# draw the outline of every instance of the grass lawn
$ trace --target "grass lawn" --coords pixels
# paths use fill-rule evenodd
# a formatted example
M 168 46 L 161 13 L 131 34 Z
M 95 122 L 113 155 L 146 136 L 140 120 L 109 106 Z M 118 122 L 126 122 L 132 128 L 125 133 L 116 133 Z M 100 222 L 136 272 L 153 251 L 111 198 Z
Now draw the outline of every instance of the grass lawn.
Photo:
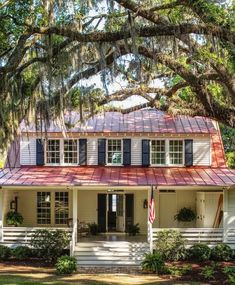
M 63 284 L 72 285 L 106 285 L 110 284 L 115 285 L 126 285 L 130 284 L 134 285 L 140 285 L 144 284 L 149 285 L 157 284 L 174 285 L 172 284 L 178 285 L 182 284 L 187 285 L 192 285 L 207 284 L 205 283 L 181 282 L 174 281 L 172 282 L 160 280 L 158 277 L 154 276 L 123 274 L 96 274 L 98 275 L 76 274 L 71 276 L 61 277 L 51 274 L 39 274 L 33 273 L 21 274 L 0 274 L 0 285 L 34 285 L 32 284 L 41 285 L 65 285 Z

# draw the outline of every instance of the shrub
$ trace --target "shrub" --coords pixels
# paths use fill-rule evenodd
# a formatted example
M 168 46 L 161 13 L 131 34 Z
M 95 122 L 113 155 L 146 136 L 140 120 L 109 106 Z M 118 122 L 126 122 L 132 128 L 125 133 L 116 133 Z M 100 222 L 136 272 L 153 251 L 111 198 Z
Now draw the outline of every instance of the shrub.
M 176 276 L 182 276 L 187 274 L 192 271 L 192 266 L 190 265 L 185 265 L 181 267 L 177 266 L 171 266 L 167 268 L 168 271 L 171 275 Z
M 20 213 L 12 211 L 9 211 L 6 216 L 6 221 L 8 225 L 11 225 L 18 226 L 22 224 L 24 219 L 23 220 L 23 216 Z
M 32 252 L 30 248 L 26 246 L 19 246 L 15 248 L 12 251 L 12 253 L 15 258 L 20 260 L 28 258 L 31 256 Z
M 233 250 L 226 244 L 217 244 L 213 249 L 212 247 L 211 253 L 211 257 L 213 260 L 220 261 L 228 261 L 232 259 L 233 255 Z
M 185 240 L 182 236 L 180 232 L 175 230 L 162 230 L 164 231 L 159 231 L 157 234 L 156 240 L 154 245 L 154 249 L 162 255 L 165 260 L 169 260 L 174 261 L 181 260 L 185 259 L 187 255 L 187 251 L 185 247 Z
M 8 259 L 11 255 L 11 249 L 9 247 L 2 245 L 0 245 L 0 260 L 4 260 Z
M 61 275 L 66 274 L 71 274 L 77 270 L 77 261 L 75 257 L 71 257 L 66 255 L 64 256 L 59 257 L 55 266 L 56 266 L 56 270 L 57 274 Z
M 223 272 L 226 276 L 229 284 L 235 285 L 235 267 L 230 266 L 226 266 L 225 268 L 224 266 Z
M 44 229 L 42 230 L 36 230 L 34 234 L 32 235 L 31 244 L 32 248 L 37 252 L 39 257 L 43 257 L 49 261 L 50 262 L 54 263 L 57 259 L 58 257 L 62 255 L 64 249 L 69 246 L 69 240 L 70 242 L 69 236 L 67 232 L 63 230 L 57 230 L 53 231 Z
M 139 224 L 137 223 L 138 224 L 130 225 L 128 228 L 128 232 L 130 236 L 136 236 L 136 234 L 139 234 L 140 230 Z
M 198 244 L 194 244 L 189 250 L 189 255 L 191 259 L 198 261 L 203 261 L 208 260 L 210 259 L 211 251 L 209 247 L 205 244 L 197 243 Z
M 214 266 L 205 266 L 202 270 L 201 274 L 206 280 L 210 280 L 215 279 L 214 274 L 215 276 L 215 270 Z
M 153 252 L 155 253 L 150 253 L 146 254 L 144 259 L 141 264 L 142 269 L 145 270 L 159 274 L 163 273 L 165 270 L 165 263 L 163 258 L 161 254 L 157 252 Z

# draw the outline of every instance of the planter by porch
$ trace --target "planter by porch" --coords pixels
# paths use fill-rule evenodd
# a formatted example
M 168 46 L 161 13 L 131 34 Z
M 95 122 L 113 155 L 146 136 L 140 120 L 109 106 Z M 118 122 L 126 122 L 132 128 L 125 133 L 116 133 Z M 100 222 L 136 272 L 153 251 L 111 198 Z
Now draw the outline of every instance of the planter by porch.
M 23 223 L 23 219 L 24 220 L 22 215 L 18 212 L 14 211 L 9 211 L 6 216 L 6 223 L 11 226 L 15 226 L 15 227 L 19 226 Z

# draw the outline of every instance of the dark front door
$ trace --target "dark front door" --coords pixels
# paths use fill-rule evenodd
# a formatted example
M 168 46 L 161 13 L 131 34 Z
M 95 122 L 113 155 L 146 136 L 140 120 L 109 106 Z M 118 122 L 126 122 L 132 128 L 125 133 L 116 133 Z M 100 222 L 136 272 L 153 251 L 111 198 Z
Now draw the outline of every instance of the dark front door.
M 125 224 L 125 229 L 127 233 L 129 228 L 132 224 L 133 226 L 134 218 L 134 195 L 132 194 L 126 194 L 126 200 L 125 198 L 126 203 L 125 208 L 125 219 L 126 223 Z
M 108 197 L 108 231 L 116 231 L 116 199 L 117 195 L 115 194 L 109 194 Z
M 106 232 L 106 194 L 98 194 L 98 224 L 100 228 L 101 233 L 102 232 Z

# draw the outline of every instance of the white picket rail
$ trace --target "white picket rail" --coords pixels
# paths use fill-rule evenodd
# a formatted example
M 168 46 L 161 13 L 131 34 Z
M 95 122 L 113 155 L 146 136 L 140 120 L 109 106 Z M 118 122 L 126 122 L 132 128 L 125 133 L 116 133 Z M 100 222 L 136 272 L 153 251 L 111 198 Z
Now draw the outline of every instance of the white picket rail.
M 170 228 L 170 229 L 179 231 L 186 240 L 186 243 L 189 245 L 196 243 L 205 243 L 209 245 L 212 245 L 223 242 L 223 228 Z M 157 233 L 160 231 L 165 230 L 169 230 L 169 228 L 153 228 L 152 231 L 152 237 L 153 243 L 155 239 L 156 241 Z M 234 235 L 234 239 L 235 241 L 235 237 Z
M 71 233 L 72 229 L 70 228 L 54 228 L 32 227 L 3 227 L 2 230 L 2 243 L 10 245 L 14 245 L 29 244 L 30 241 L 33 234 L 36 230 L 42 229 L 46 229 L 52 231 L 54 231 L 58 229 L 66 231 L 70 233 L 71 236 Z

